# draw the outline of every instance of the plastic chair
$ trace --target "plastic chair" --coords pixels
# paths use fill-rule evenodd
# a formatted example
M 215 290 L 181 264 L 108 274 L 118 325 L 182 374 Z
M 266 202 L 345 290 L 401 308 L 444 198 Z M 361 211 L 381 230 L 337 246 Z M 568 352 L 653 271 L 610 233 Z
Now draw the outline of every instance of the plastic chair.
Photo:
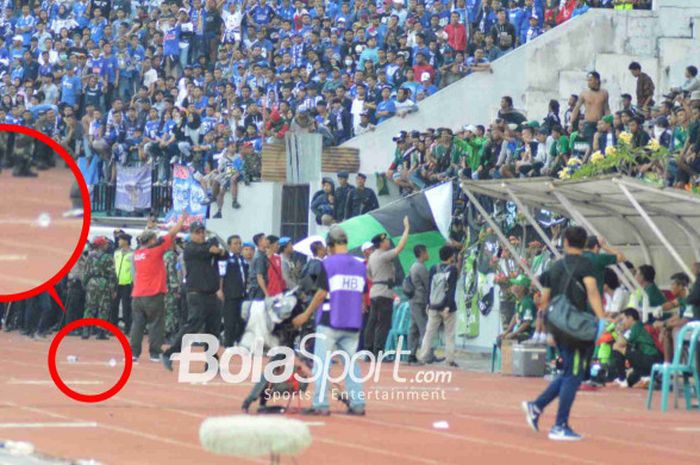
M 499 345 L 494 342 L 491 357 L 491 373 L 495 373 L 496 371 L 501 369 L 501 351 Z
M 654 381 L 657 375 L 662 376 L 661 403 L 661 411 L 664 412 L 668 410 L 668 401 L 672 374 L 675 378 L 679 375 L 683 375 L 684 381 L 684 392 L 686 400 L 686 406 L 690 409 L 691 401 L 691 396 L 689 382 L 689 377 L 693 376 L 695 384 L 696 395 L 700 400 L 700 377 L 695 362 L 698 340 L 700 337 L 700 322 L 691 322 L 682 327 L 678 334 L 676 342 L 673 360 L 671 363 L 659 363 L 653 365 L 651 373 L 651 382 L 649 386 L 647 401 L 647 409 L 651 409 L 654 386 Z M 688 356 L 685 362 L 681 362 L 686 336 L 689 330 L 691 333 L 689 344 Z
M 691 371 L 682 375 L 683 382 L 682 387 L 687 410 L 693 409 L 692 402 L 693 393 L 700 404 L 700 375 L 698 372 L 698 350 L 700 350 L 700 322 L 694 322 L 696 326 L 692 332 L 689 341 L 684 341 L 688 343 L 688 364 Z M 674 377 L 674 384 L 673 388 L 674 398 L 674 408 L 678 409 L 678 394 L 680 388 L 677 381 L 679 377 Z M 691 376 L 694 380 L 694 389 L 690 384 Z
M 408 334 L 410 329 L 411 319 L 409 302 L 402 302 L 394 306 L 392 317 L 392 325 L 387 337 L 385 348 L 385 352 L 396 350 L 398 343 L 398 338 L 403 335 L 402 350 L 406 350 L 408 347 Z M 407 361 L 409 357 L 405 356 L 402 356 L 402 361 Z

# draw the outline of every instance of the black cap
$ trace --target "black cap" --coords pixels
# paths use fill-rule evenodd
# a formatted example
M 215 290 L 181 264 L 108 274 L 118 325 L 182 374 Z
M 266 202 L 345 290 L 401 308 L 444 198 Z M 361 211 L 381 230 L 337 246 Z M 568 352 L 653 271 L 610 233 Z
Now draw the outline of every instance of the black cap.
M 371 241 L 375 247 L 379 247 L 382 242 L 387 238 L 387 234 L 385 233 L 381 233 L 376 235 L 371 239 Z
M 190 232 L 195 232 L 199 230 L 204 230 L 206 229 L 204 224 L 203 223 L 199 221 L 195 221 L 190 224 L 189 229 Z
M 667 128 L 669 127 L 669 122 L 667 117 L 665 116 L 660 116 L 656 119 L 655 124 L 660 127 Z
M 342 172 L 338 172 L 337 177 L 340 178 L 348 179 L 349 177 L 349 173 L 345 171 L 340 171 Z

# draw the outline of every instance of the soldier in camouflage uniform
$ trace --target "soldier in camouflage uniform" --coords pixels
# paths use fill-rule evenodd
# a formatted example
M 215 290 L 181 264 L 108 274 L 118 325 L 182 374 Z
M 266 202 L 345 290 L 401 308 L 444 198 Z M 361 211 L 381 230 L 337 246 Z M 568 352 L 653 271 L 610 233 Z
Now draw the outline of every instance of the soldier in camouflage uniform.
M 97 318 L 108 321 L 113 299 L 116 295 L 116 286 L 117 282 L 114 267 L 114 260 L 112 255 L 108 253 L 109 243 L 105 237 L 99 236 L 93 242 L 94 250 L 87 256 L 83 278 L 83 283 L 86 293 L 85 318 Z M 107 333 L 101 329 L 97 329 L 97 339 L 107 339 Z M 89 328 L 85 327 L 81 338 L 86 339 L 90 336 Z
M 242 160 L 243 158 L 244 174 L 244 178 L 246 182 L 255 181 L 260 180 L 261 174 L 261 167 L 262 161 L 261 154 L 254 151 L 253 143 L 248 141 L 241 144 L 240 153 Z
M 14 163 L 13 176 L 22 177 L 35 177 L 38 175 L 30 169 L 32 158 L 34 151 L 35 140 L 31 137 L 23 134 L 16 133 L 15 135 L 13 155 Z
M 167 292 L 165 296 L 165 329 L 166 339 L 169 339 L 177 333 L 180 327 L 181 321 L 180 303 L 181 285 L 182 280 L 179 263 L 179 254 L 178 245 L 174 242 L 172 248 L 165 253 L 163 257 L 164 263 L 166 268 Z

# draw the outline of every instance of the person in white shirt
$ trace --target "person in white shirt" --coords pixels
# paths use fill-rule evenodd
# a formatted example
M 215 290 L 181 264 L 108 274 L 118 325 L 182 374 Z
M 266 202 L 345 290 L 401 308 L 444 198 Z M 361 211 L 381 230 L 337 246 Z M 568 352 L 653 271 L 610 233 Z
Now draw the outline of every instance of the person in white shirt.
M 238 43 L 241 39 L 241 25 L 243 17 L 241 9 L 241 5 L 239 5 L 235 2 L 230 2 L 228 10 L 222 11 L 222 17 L 224 24 L 225 31 L 222 38 L 222 43 Z
M 621 284 L 618 276 L 611 268 L 606 268 L 604 271 L 604 282 L 603 291 L 604 309 L 607 316 L 616 319 L 626 307 L 626 305 L 629 299 L 629 292 Z

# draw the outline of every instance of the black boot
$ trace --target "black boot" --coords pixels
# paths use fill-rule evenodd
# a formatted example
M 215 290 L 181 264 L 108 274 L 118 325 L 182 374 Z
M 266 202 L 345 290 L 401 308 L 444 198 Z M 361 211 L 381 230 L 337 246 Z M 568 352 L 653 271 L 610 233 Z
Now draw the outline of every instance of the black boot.
M 107 340 L 108 338 L 107 334 L 105 330 L 100 328 L 100 329 L 97 330 L 97 335 L 96 339 L 101 340 Z
M 82 331 L 82 335 L 81 338 L 84 339 L 89 339 L 90 335 L 90 328 L 88 327 L 84 327 Z

